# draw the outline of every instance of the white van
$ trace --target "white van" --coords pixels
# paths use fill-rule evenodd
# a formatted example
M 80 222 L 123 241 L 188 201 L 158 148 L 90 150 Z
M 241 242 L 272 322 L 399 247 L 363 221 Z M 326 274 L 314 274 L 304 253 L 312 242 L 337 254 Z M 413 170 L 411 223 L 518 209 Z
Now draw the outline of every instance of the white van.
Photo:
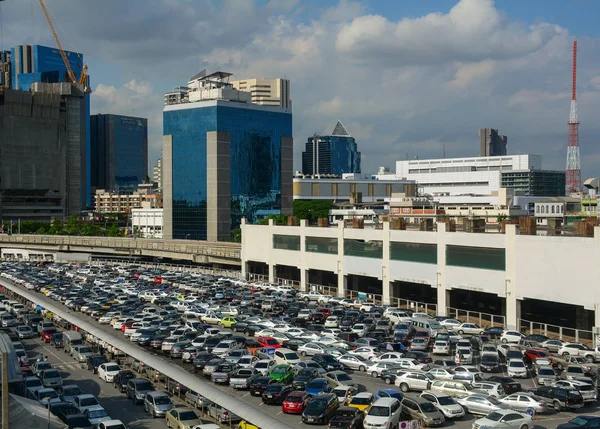
M 274 359 L 277 364 L 288 364 L 293 366 L 301 362 L 301 360 L 297 353 L 290 349 L 286 348 L 280 348 L 275 350 L 274 355 Z
M 433 319 L 425 319 L 419 318 L 421 319 L 414 319 L 410 322 L 413 326 L 419 329 L 425 329 L 429 331 L 432 337 L 435 337 L 439 331 L 443 329 L 443 326 L 437 320 Z
M 377 400 L 370 408 L 363 422 L 364 429 L 388 429 L 395 428 L 398 423 L 399 423 L 401 415 L 401 404 L 399 400 L 395 398 L 385 397 Z
M 392 311 L 394 312 L 389 312 L 383 315 L 388 318 L 391 322 L 395 324 L 400 323 L 408 323 L 412 321 L 412 320 L 411 316 L 407 313 L 399 311 Z

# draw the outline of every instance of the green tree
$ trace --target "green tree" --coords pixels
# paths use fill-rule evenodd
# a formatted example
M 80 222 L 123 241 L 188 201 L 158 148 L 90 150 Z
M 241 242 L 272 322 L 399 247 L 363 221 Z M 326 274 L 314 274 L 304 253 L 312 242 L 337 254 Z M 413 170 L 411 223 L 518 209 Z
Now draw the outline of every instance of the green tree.
M 278 215 L 270 215 L 266 217 L 259 220 L 258 223 L 260 225 L 268 225 L 270 219 L 273 219 L 275 224 L 278 225 L 287 225 L 288 221 L 288 216 L 286 215 L 280 214 Z
M 48 229 L 48 234 L 53 235 L 65 235 L 65 229 L 63 223 L 59 220 L 54 220 L 51 225 L 49 231 Z
M 122 235 L 122 234 L 119 227 L 117 223 L 114 223 L 107 229 L 106 234 L 107 236 L 112 237 L 118 237 Z
M 293 204 L 293 211 L 294 215 L 299 219 L 307 219 L 310 223 L 314 223 L 318 218 L 325 217 L 329 217 L 329 211 L 331 207 L 331 202 L 327 200 L 295 200 Z
M 232 238 L 231 236 L 233 242 L 237 242 L 240 243 L 241 241 L 242 236 L 241 233 L 241 228 L 238 228 L 231 231 Z

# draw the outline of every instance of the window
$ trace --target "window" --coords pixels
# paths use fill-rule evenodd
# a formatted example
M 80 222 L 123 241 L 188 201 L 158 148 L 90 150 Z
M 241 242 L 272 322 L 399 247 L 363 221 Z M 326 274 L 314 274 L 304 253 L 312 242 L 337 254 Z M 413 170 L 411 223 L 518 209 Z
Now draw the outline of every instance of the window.
M 416 262 L 432 264 L 437 264 L 437 245 L 435 244 L 412 243 L 408 242 L 390 242 L 390 260 L 398 260 L 412 262 Z
M 306 237 L 305 242 L 306 251 L 309 252 L 321 253 L 332 254 L 338 254 L 338 247 L 337 238 L 317 237 Z
M 551 213 L 554 214 L 555 212 L 555 207 L 553 204 L 551 207 Z
M 456 266 L 470 268 L 486 269 L 504 271 L 505 269 L 505 249 L 501 248 L 473 247 L 465 246 L 448 245 L 446 251 L 446 263 L 450 266 Z
M 362 257 L 377 258 L 381 259 L 383 256 L 383 248 L 382 241 L 367 241 L 352 239 L 344 239 L 344 256 L 355 256 Z
M 561 205 L 561 214 L 564 213 L 564 205 Z
M 273 236 L 273 249 L 291 250 L 300 251 L 300 236 L 283 235 L 279 235 L 275 234 Z

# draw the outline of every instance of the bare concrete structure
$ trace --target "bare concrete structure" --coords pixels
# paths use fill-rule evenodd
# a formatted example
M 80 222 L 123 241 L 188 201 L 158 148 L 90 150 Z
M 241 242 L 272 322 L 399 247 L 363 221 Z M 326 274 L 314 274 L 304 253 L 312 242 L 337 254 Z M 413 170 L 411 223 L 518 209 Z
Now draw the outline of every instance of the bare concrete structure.
M 86 147 L 86 108 L 83 90 L 71 84 L 60 83 L 53 84 L 34 83 L 31 91 L 25 91 L 5 89 L 0 97 L 0 216 L 4 218 L 46 220 L 80 213 L 82 206 L 82 197 L 86 191 L 85 171 Z
M 231 153 L 230 142 L 230 133 L 226 132 L 222 132 L 213 131 L 207 133 L 207 241 L 216 241 L 227 239 L 231 236 L 231 225 L 230 221 L 231 211 L 231 204 L 230 157 Z

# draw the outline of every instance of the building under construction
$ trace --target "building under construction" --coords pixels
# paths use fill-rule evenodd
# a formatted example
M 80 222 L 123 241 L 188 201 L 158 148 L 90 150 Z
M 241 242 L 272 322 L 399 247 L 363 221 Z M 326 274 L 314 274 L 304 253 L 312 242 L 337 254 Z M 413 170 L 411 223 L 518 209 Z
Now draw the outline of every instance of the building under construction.
M 87 103 L 84 86 L 67 83 L 33 83 L 30 91 L 15 90 L 4 87 L 0 89 L 0 218 L 7 220 L 43 220 L 60 219 L 81 212 L 88 191 L 86 187 L 86 165 Z

